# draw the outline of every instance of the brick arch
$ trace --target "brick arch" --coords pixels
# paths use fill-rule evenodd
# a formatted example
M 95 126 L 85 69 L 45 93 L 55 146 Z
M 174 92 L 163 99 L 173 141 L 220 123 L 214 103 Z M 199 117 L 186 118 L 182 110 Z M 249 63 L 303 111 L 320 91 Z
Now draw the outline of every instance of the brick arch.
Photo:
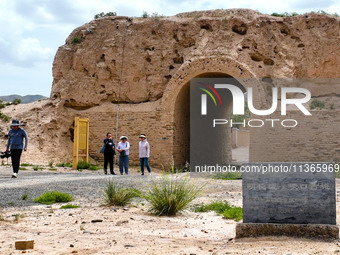
M 181 145 L 176 144 L 175 140 L 179 132 L 179 128 L 181 133 L 184 138 L 190 134 L 189 127 L 179 126 L 181 127 L 176 126 L 176 118 L 187 118 L 177 115 L 187 115 L 189 110 L 188 108 L 183 112 L 176 111 L 176 107 L 178 107 L 178 101 L 186 100 L 189 95 L 189 84 L 191 79 L 207 74 L 217 74 L 222 77 L 222 76 L 234 78 L 242 78 L 242 85 L 245 89 L 251 85 L 254 87 L 254 82 L 255 74 L 246 66 L 230 58 L 224 57 L 209 57 L 207 58 L 199 58 L 186 61 L 179 69 L 169 82 L 164 92 L 160 109 L 161 116 L 160 117 L 161 121 L 166 129 L 167 129 L 168 137 L 167 149 L 165 149 L 174 160 L 176 165 L 182 165 L 186 161 L 183 159 L 178 159 L 178 156 L 189 150 L 187 142 L 183 142 L 186 144 L 186 148 L 183 148 L 179 153 L 178 149 Z M 255 85 L 259 91 L 261 95 L 265 95 L 265 92 L 260 85 Z M 231 150 L 228 156 L 231 161 Z

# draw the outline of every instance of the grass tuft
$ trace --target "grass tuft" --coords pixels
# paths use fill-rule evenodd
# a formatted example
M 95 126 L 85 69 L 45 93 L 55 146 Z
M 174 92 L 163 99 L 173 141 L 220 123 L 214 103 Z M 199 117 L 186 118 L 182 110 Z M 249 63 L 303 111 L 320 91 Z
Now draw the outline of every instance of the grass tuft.
M 46 192 L 39 197 L 33 200 L 37 203 L 47 204 L 51 204 L 61 202 L 69 202 L 73 200 L 73 198 L 71 195 L 57 191 L 52 191 L 54 192 Z
M 150 210 L 151 212 L 160 216 L 162 215 L 173 216 L 187 207 L 189 203 L 199 196 L 203 187 L 202 185 L 197 186 L 190 182 L 191 181 L 187 178 L 178 179 L 174 177 L 163 177 L 160 182 L 153 182 L 150 189 L 147 194 L 143 196 L 150 204 Z
M 21 200 L 27 200 L 28 199 L 28 195 L 29 194 L 25 193 L 21 196 Z
M 88 162 L 84 161 L 79 161 L 77 165 L 77 169 L 79 170 L 84 169 L 90 169 L 88 168 L 92 165 Z
M 211 178 L 215 179 L 228 180 L 237 180 L 242 179 L 242 173 L 236 172 L 226 172 L 224 173 L 218 173 L 212 176 L 214 177 Z
M 68 209 L 79 208 L 80 206 L 69 204 L 67 205 L 61 206 L 60 209 Z
M 202 205 L 194 207 L 192 211 L 199 212 L 203 212 L 214 211 L 222 216 L 227 219 L 233 219 L 236 221 L 242 220 L 243 216 L 243 209 L 240 207 L 232 206 L 227 202 L 217 201 L 215 201 L 211 203 L 206 205 L 202 204 Z
M 139 190 L 135 189 L 118 187 L 113 180 L 109 180 L 104 190 L 104 201 L 105 205 L 112 206 L 112 205 L 119 206 L 124 206 L 130 203 L 132 199 L 136 197 L 140 197 L 141 193 Z

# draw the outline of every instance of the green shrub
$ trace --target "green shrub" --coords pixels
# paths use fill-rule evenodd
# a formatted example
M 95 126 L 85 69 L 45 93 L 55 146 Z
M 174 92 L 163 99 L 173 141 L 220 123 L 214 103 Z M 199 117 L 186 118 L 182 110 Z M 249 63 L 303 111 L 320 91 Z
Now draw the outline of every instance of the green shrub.
M 15 105 L 17 105 L 21 103 L 22 102 L 21 99 L 14 99 L 12 103 Z
M 91 166 L 87 169 L 91 170 L 96 171 L 100 169 L 97 165 L 89 165 Z
M 317 99 L 314 99 L 310 104 L 310 109 L 313 109 L 311 110 L 318 108 L 321 110 L 321 109 L 325 108 L 325 103 Z
M 23 163 L 20 165 L 24 167 L 29 166 L 33 166 L 31 164 L 27 163 Z
M 21 196 L 21 200 L 27 200 L 28 199 L 28 195 L 29 194 L 25 193 Z
M 60 209 L 68 209 L 79 208 L 80 206 L 69 204 L 67 205 L 61 206 Z
M 44 168 L 40 166 L 33 166 L 33 169 L 34 171 L 43 170 Z
M 82 41 L 83 40 L 79 37 L 76 36 L 72 38 L 71 43 L 74 44 L 80 44 Z
M 19 170 L 27 170 L 27 168 L 23 167 L 19 167 Z
M 233 220 L 238 221 L 242 219 L 243 217 L 243 209 L 240 207 L 232 207 L 229 209 L 225 210 L 222 214 L 224 218 L 229 219 L 235 219 Z
M 87 169 L 92 165 L 88 162 L 84 161 L 79 161 L 77 165 L 77 169 L 79 170 L 80 169 Z
M 58 167 L 72 167 L 72 163 L 68 163 L 70 162 L 66 163 L 59 163 L 55 165 Z
M 0 113 L 0 119 L 4 120 L 6 122 L 10 120 L 11 118 L 11 117 L 1 112 Z
M 54 192 L 46 192 L 39 197 L 33 200 L 37 203 L 47 204 L 51 204 L 61 202 L 69 202 L 73 200 L 73 198 L 71 195 L 57 191 L 52 191 Z
M 238 172 L 226 172 L 224 173 L 218 173 L 212 176 L 214 177 L 211 178 L 215 179 L 230 180 L 237 180 L 242 179 L 242 174 Z
M 122 188 L 117 186 L 113 180 L 109 180 L 104 190 L 104 203 L 109 206 L 115 205 L 116 206 L 124 206 L 130 203 L 133 198 L 138 197 L 141 195 L 140 191 L 136 189 Z
M 150 211 L 158 215 L 166 215 L 171 216 L 175 215 L 179 212 L 187 207 L 190 202 L 197 198 L 201 191 L 203 187 L 201 185 L 197 186 L 190 182 L 188 178 L 183 178 L 181 179 L 173 177 L 163 177 L 160 182 L 153 182 L 150 189 L 147 194 L 143 196 L 150 204 Z
M 299 14 L 295 12 L 290 13 L 286 12 L 282 13 L 277 13 L 275 12 L 271 14 L 271 16 L 282 17 L 289 17 L 298 16 Z
M 222 216 L 227 219 L 233 219 L 236 221 L 242 220 L 243 216 L 243 209 L 240 207 L 232 206 L 228 204 L 230 203 L 219 201 L 215 201 L 211 203 L 210 204 L 197 206 L 193 208 L 193 211 L 198 212 L 203 212 L 214 211 Z
M 116 12 L 109 12 L 105 14 L 106 13 L 102 12 L 100 13 L 95 15 L 94 18 L 95 19 L 97 19 L 101 17 L 110 16 L 117 16 Z
M 149 14 L 145 11 L 143 11 L 142 17 L 144 18 L 148 18 L 149 16 Z
M 5 105 L 1 99 L 0 102 L 0 109 L 4 108 L 6 105 L 6 103 Z

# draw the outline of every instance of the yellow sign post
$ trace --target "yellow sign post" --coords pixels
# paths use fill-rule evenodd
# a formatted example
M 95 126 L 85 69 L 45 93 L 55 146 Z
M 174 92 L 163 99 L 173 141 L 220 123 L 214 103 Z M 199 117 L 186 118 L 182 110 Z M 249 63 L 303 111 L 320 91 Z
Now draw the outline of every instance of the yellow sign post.
M 73 156 L 73 169 L 77 169 L 78 162 L 80 161 L 84 161 L 88 162 L 89 158 L 89 152 L 88 154 L 89 148 L 88 144 L 89 136 L 89 120 L 87 119 L 82 119 L 78 117 L 75 117 L 74 131 L 74 135 Z

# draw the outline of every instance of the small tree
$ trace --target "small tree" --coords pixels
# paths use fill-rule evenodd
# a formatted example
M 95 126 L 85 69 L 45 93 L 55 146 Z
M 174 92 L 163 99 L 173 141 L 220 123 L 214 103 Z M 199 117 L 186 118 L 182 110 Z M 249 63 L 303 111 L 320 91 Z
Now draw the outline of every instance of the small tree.
M 16 105 L 20 104 L 22 102 L 21 99 L 17 99 L 17 98 L 13 100 L 13 104 Z

